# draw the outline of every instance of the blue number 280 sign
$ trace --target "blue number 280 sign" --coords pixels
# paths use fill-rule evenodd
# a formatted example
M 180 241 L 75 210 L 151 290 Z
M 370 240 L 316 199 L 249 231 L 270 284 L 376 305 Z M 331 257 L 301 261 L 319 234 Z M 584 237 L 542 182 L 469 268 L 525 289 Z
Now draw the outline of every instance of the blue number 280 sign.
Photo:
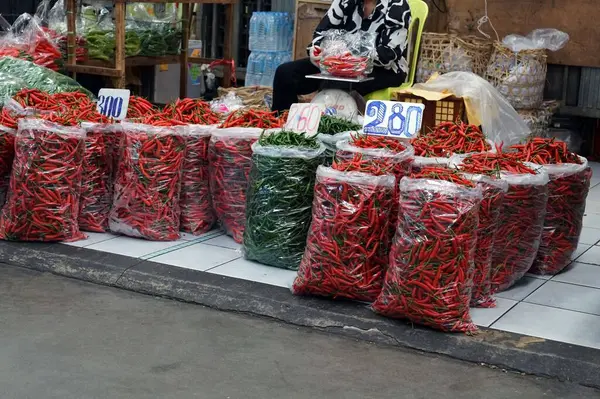
M 99 92 L 98 96 L 97 109 L 99 113 L 113 119 L 121 120 L 126 117 L 129 103 L 130 91 L 123 89 L 106 89 L 102 88 Z
M 411 138 L 415 136 L 421 128 L 424 105 L 416 103 L 406 103 L 389 101 L 371 100 L 367 102 L 363 125 L 363 129 L 364 133 L 372 135 L 389 136 L 400 138 Z

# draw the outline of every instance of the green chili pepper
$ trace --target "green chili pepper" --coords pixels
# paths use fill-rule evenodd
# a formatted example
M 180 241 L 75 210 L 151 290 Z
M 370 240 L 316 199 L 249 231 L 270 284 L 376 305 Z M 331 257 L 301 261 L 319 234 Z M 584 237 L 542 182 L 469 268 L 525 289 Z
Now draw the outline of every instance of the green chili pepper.
M 338 117 L 326 115 L 322 115 L 317 133 L 332 135 L 339 133 L 350 131 L 354 131 L 362 129 L 362 126 L 353 122 L 350 120 Z
M 246 258 L 272 266 L 296 270 L 303 255 L 311 219 L 313 195 L 317 167 L 321 164 L 324 149 L 314 137 L 287 131 L 282 131 L 268 135 L 262 135 L 257 143 L 253 146 L 252 165 L 247 193 L 246 212 L 246 226 L 244 232 L 244 245 Z

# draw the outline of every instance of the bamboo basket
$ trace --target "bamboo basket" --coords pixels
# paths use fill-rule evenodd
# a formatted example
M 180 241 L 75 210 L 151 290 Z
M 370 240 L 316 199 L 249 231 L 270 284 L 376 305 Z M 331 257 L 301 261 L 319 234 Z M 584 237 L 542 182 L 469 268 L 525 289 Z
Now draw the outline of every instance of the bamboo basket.
M 504 95 L 515 109 L 538 109 L 542 105 L 547 69 L 547 58 L 545 50 L 523 50 L 516 53 L 498 42 L 494 46 L 494 51 L 489 62 L 485 77 L 500 93 Z
M 549 128 L 553 115 L 559 107 L 559 102 L 552 100 L 543 102 L 539 109 L 527 110 L 518 110 L 517 112 L 530 129 L 531 131 L 530 137 L 548 137 Z
M 455 34 L 426 32 L 422 36 L 420 49 L 419 61 L 416 76 L 416 82 L 425 82 L 436 72 L 441 74 L 454 71 L 461 71 L 472 72 L 482 77 L 486 70 L 493 46 L 492 42 L 486 39 L 473 36 L 459 36 Z

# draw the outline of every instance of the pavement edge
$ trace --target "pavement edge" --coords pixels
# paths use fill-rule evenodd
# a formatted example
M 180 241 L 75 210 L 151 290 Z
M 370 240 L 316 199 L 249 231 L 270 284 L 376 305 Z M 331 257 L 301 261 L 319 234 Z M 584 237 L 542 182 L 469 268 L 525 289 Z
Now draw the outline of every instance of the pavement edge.
M 443 333 L 375 315 L 366 306 L 352 302 L 293 296 L 288 289 L 194 270 L 180 268 L 150 261 L 83 248 L 54 244 L 0 242 L 0 263 L 51 273 L 90 282 L 116 287 L 150 295 L 160 296 L 198 304 L 220 310 L 245 313 L 270 318 L 294 325 L 314 328 L 372 342 L 414 349 L 420 351 L 444 355 L 466 361 L 486 364 L 535 375 L 557 378 L 600 389 L 600 350 L 562 343 L 524 335 L 483 328 L 476 336 Z

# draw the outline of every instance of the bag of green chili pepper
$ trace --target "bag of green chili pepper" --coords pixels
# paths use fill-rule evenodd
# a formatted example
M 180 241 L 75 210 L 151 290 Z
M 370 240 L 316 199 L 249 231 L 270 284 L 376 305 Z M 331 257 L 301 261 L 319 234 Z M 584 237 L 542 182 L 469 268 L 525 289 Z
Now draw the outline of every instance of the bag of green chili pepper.
M 20 90 L 29 86 L 25 82 L 17 76 L 5 72 L 0 70 L 0 108 L 3 106 L 5 101 L 11 98 Z
M 336 143 L 343 140 L 348 140 L 352 137 L 362 133 L 362 126 L 348 119 L 327 115 L 322 115 L 319 125 L 317 139 L 323 143 L 326 148 L 324 165 L 330 166 L 336 151 Z
M 44 67 L 40 66 L 28 61 L 11 57 L 2 57 L 0 60 L 0 71 L 9 75 L 16 76 L 26 83 L 22 88 L 36 88 L 47 93 L 52 94 L 63 92 L 69 92 L 80 91 L 93 98 L 92 94 L 73 79 Z
M 314 138 L 288 131 L 280 132 L 261 136 L 258 142 L 253 144 L 252 166 L 247 194 L 246 215 L 246 223 L 243 242 L 246 258 L 268 265 L 288 269 L 297 270 L 303 255 L 311 219 L 313 195 L 317 167 L 322 163 L 325 146 Z

